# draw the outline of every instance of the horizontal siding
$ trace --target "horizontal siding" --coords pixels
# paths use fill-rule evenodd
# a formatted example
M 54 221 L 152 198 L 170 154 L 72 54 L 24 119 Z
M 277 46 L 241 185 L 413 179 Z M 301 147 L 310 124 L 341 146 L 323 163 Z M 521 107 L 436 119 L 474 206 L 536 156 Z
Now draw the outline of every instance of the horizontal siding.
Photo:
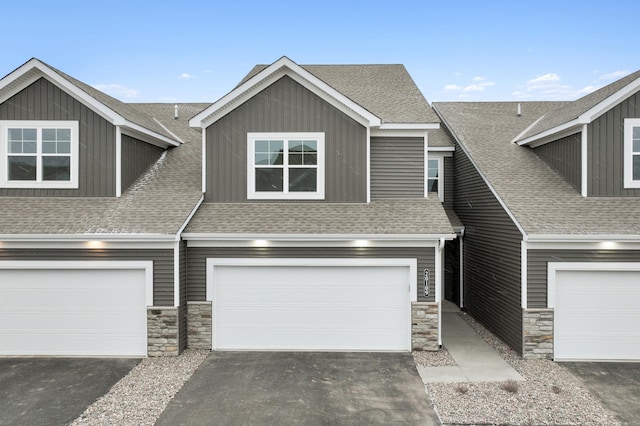
M 366 202 L 366 129 L 362 126 L 290 78 L 285 76 L 266 88 L 206 129 L 207 144 L 206 149 L 207 191 L 205 197 L 205 202 L 247 202 L 247 132 L 325 132 L 325 202 Z
M 154 281 L 154 306 L 173 306 L 173 291 L 174 287 L 173 276 L 173 250 L 150 250 L 92 249 L 83 250 L 71 249 L 0 249 L 0 260 L 42 261 L 43 260 L 55 261 L 86 260 L 149 260 L 153 261 Z
M 124 193 L 129 186 L 152 164 L 158 160 L 164 150 L 161 148 L 142 141 L 127 135 L 122 135 L 122 159 L 121 163 L 122 177 L 122 192 Z
M 187 339 L 188 335 L 187 322 L 187 270 L 186 272 L 187 264 L 187 252 L 186 241 L 180 241 L 179 246 L 179 268 L 180 266 L 179 283 L 180 298 L 179 321 L 180 326 L 179 335 L 179 347 L 181 351 L 187 347 Z
M 588 125 L 588 196 L 640 196 L 640 189 L 624 189 L 624 118 L 640 118 L 640 93 L 637 93 L 614 107 Z
M 547 144 L 534 148 L 534 152 L 549 165 L 557 171 L 572 185 L 579 191 L 581 191 L 582 165 L 581 150 L 581 134 L 577 133 Z
M 527 294 L 528 308 L 547 308 L 547 288 L 548 262 L 640 262 L 640 250 L 628 250 L 624 251 L 614 250 L 529 250 L 527 261 Z M 606 291 L 605 287 L 602 291 Z
M 115 127 L 100 116 L 47 80 L 41 78 L 0 105 L 0 120 L 66 120 L 79 122 L 79 189 L 0 189 L 0 196 L 63 196 L 67 197 L 108 196 L 115 196 Z
M 435 274 L 435 249 L 431 248 L 303 248 L 299 247 L 285 248 L 215 248 L 189 247 L 187 268 L 188 274 L 188 301 L 206 301 L 206 258 L 213 258 L 350 258 L 417 258 L 418 301 L 434 301 L 435 290 L 433 278 L 430 283 L 430 298 L 425 298 L 422 291 L 423 275 L 424 269 L 430 269 L 432 278 Z
M 401 198 L 424 197 L 424 138 L 405 138 L 373 137 L 370 145 L 371 165 L 371 199 L 388 198 Z
M 454 157 L 456 170 L 454 202 L 454 210 L 465 226 L 464 243 L 464 304 L 472 316 L 480 321 L 491 331 L 517 351 L 522 351 L 521 277 L 520 262 L 520 250 L 521 234 L 485 183 L 464 152 L 457 147 Z

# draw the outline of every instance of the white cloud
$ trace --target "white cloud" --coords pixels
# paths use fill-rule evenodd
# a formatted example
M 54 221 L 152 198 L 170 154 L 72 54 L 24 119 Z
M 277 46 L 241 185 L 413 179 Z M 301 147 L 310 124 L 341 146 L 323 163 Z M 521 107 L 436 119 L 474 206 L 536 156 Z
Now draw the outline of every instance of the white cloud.
M 93 87 L 108 94 L 117 98 L 123 98 L 130 99 L 137 98 L 140 93 L 137 89 L 128 88 L 120 84 L 114 83 L 109 84 L 97 84 L 93 85 Z
M 473 81 L 479 82 L 481 81 L 485 81 L 485 78 L 478 76 L 477 76 L 473 78 Z
M 616 80 L 621 78 L 629 74 L 629 71 L 623 70 L 618 70 L 620 71 L 615 71 L 610 73 L 604 74 L 599 77 L 599 80 Z
M 561 80 L 559 76 L 557 74 L 553 73 L 549 73 L 544 75 L 543 75 L 530 80 L 527 83 L 531 85 L 541 84 L 545 84 L 553 82 L 557 82 Z
M 462 87 L 455 84 L 449 84 L 444 87 L 444 90 L 451 91 L 457 91 L 462 90 Z
M 178 76 L 179 79 L 192 79 L 196 78 L 195 76 L 188 73 L 183 73 Z
M 487 87 L 494 86 L 496 83 L 488 80 L 482 77 L 477 76 L 472 79 L 473 83 L 465 86 L 461 86 L 457 84 L 450 84 L 445 86 L 443 90 L 450 91 L 458 91 L 463 93 L 484 91 Z

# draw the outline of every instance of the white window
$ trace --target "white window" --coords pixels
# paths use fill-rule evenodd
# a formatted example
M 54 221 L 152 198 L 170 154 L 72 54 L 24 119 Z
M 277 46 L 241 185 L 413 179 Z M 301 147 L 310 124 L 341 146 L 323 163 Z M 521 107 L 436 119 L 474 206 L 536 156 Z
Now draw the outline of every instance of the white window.
M 444 201 L 443 167 L 444 158 L 442 157 L 433 158 L 432 153 L 428 153 L 429 157 L 427 163 L 426 177 L 425 181 L 426 185 L 426 196 L 430 193 L 436 193 L 440 201 Z
M 0 121 L 0 186 L 7 188 L 78 188 L 78 122 L 72 121 Z
M 625 188 L 640 188 L 640 118 L 630 118 L 624 120 L 624 184 Z
M 248 156 L 247 195 L 248 199 L 324 199 L 324 133 L 248 133 Z

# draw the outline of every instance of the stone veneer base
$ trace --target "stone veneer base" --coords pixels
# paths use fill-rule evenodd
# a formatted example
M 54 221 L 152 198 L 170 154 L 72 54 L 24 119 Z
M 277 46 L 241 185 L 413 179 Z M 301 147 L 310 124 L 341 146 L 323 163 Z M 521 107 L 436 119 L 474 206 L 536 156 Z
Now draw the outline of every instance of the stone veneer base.
M 197 349 L 207 349 L 211 350 L 212 346 L 212 304 L 209 300 L 205 302 L 187 302 L 187 347 Z
M 524 359 L 553 359 L 554 351 L 553 343 L 554 323 L 554 314 L 553 309 L 528 309 L 523 311 L 523 350 L 522 354 Z
M 412 350 L 433 351 L 439 350 L 438 333 L 438 313 L 439 307 L 437 303 L 431 302 L 412 302 L 411 309 L 412 328 L 411 335 L 411 340 Z
M 179 310 L 175 307 L 147 307 L 147 353 L 149 357 L 168 356 L 179 356 Z

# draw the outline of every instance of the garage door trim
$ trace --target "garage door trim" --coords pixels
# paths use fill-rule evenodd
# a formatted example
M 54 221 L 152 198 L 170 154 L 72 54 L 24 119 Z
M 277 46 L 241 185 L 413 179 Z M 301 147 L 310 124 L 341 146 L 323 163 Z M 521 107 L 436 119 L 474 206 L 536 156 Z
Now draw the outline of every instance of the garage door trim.
M 153 261 L 112 261 L 108 260 L 102 261 L 51 261 L 0 261 L 0 270 L 7 269 L 23 270 L 24 269 L 28 270 L 47 269 L 82 269 L 89 270 L 93 269 L 106 270 L 112 269 L 117 270 L 136 270 L 143 269 L 145 272 L 145 302 L 147 306 L 153 306 Z
M 547 308 L 555 308 L 556 299 L 557 271 L 627 271 L 636 272 L 640 271 L 640 263 L 624 262 L 548 262 L 548 268 L 547 291 Z
M 215 270 L 217 266 L 223 267 L 234 266 L 299 267 L 372 267 L 406 267 L 409 275 L 406 288 L 407 294 L 406 300 L 407 326 L 409 345 L 411 340 L 411 303 L 417 301 L 417 259 L 407 258 L 284 258 L 207 258 L 206 291 L 206 300 L 212 302 L 212 307 L 215 311 L 216 302 L 214 298 L 216 293 Z M 212 346 L 215 351 L 215 324 L 216 312 L 212 314 Z

